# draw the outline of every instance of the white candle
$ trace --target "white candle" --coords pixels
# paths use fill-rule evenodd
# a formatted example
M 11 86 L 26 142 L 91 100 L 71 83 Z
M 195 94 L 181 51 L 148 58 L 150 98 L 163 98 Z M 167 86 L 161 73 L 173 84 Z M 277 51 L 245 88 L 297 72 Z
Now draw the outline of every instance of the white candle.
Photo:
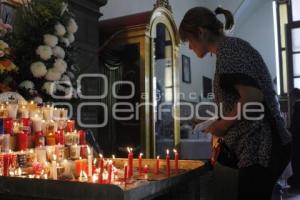
M 47 121 L 48 120 L 52 120 L 53 118 L 53 109 L 54 111 L 53 107 L 48 105 L 47 107 L 43 107 L 43 115 L 45 120 Z
M 42 147 L 38 147 L 35 149 L 37 160 L 37 161 L 41 163 L 45 163 L 46 161 L 46 149 Z
M 42 131 L 42 119 L 37 115 L 39 114 L 34 114 L 36 115 L 32 118 L 32 123 L 34 133 L 35 132 Z
M 64 175 L 68 176 L 71 175 L 71 163 L 67 160 L 65 159 L 62 163 L 63 168 L 64 166 Z
M 70 155 L 71 159 L 78 159 L 80 156 L 80 145 L 79 147 L 76 143 L 74 146 L 73 144 L 70 148 Z
M 57 168 L 56 155 L 53 155 L 52 166 L 52 179 L 57 180 Z
M 88 155 L 88 177 L 91 177 L 92 175 L 92 156 L 91 151 L 89 147 L 87 147 Z
M 18 104 L 12 103 L 8 103 L 7 108 L 9 117 L 10 117 L 14 119 L 16 119 L 17 115 L 18 108 Z
M 56 121 L 60 119 L 60 117 L 61 109 L 54 108 L 53 113 L 53 120 L 57 120 Z

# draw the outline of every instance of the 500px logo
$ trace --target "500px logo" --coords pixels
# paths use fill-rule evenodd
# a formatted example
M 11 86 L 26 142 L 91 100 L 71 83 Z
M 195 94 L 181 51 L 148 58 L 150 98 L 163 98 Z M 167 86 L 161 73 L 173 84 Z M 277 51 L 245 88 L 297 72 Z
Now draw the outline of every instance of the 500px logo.
M 80 126 L 86 128 L 100 128 L 106 126 L 110 117 L 118 121 L 139 120 L 140 118 L 140 109 L 146 107 L 155 111 L 156 119 L 161 120 L 168 115 L 177 120 L 192 120 L 196 119 L 202 121 L 209 120 L 213 118 L 219 118 L 227 120 L 237 119 L 239 120 L 243 119 L 250 120 L 262 120 L 264 117 L 264 113 L 265 109 L 263 104 L 259 102 L 251 102 L 243 104 L 237 102 L 237 111 L 235 116 L 227 117 L 223 110 L 224 105 L 222 103 L 218 104 L 211 102 L 200 102 L 196 104 L 188 102 L 179 102 L 175 104 L 169 101 L 161 101 L 162 96 L 169 94 L 160 94 L 160 98 L 157 98 L 156 90 L 152 92 L 156 98 L 150 103 L 133 103 L 130 101 L 135 95 L 135 86 L 133 82 L 127 81 L 116 81 L 112 83 L 111 90 L 112 99 L 113 98 L 121 101 L 115 103 L 109 108 L 107 104 L 99 101 L 109 96 L 109 89 L 108 78 L 102 74 L 83 74 L 78 77 L 76 90 L 77 94 L 80 99 L 90 100 L 79 104 L 77 108 L 77 121 Z M 51 85 L 52 97 L 55 99 L 66 99 L 71 97 L 74 91 L 71 83 L 57 81 Z M 102 94 L 96 95 L 84 95 L 82 92 L 82 85 L 83 79 L 95 79 L 99 79 L 102 84 L 101 89 Z M 101 116 L 97 116 L 103 120 L 102 124 L 96 123 L 84 123 L 82 119 L 87 117 L 83 111 L 84 107 L 97 107 L 101 108 Z M 54 93 L 56 84 L 66 84 L 70 86 L 69 94 L 62 96 L 56 96 Z M 61 106 L 68 107 L 69 111 L 69 118 L 72 118 L 74 111 L 72 103 L 62 102 L 56 102 L 54 106 Z M 174 111 L 175 108 L 179 108 L 184 107 L 189 110 L 188 116 L 177 116 Z M 126 95 L 118 95 L 118 93 L 126 84 L 126 89 L 130 91 L 130 93 Z M 179 93 L 181 97 L 185 95 L 191 95 L 189 94 Z M 200 115 L 199 110 L 205 110 Z M 254 113 L 258 113 L 258 115 L 251 115 Z

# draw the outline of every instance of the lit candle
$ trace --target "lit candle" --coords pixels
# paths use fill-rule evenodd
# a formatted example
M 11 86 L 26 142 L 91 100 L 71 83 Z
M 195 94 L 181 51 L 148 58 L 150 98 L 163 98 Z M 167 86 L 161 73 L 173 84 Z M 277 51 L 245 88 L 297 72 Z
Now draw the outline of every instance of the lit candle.
M 158 175 L 159 174 L 160 164 L 160 156 L 157 156 L 156 163 L 156 174 Z
M 94 158 L 92 168 L 92 173 L 94 174 L 96 170 L 96 166 L 97 160 L 98 159 Z
M 54 119 L 53 118 L 53 106 L 47 105 L 47 107 L 43 107 L 42 112 L 43 112 L 43 116 L 46 121 Z
M 80 130 L 78 131 L 79 137 L 79 144 L 81 145 L 85 145 L 86 143 L 86 132 L 82 130 Z
M 75 121 L 73 120 L 69 120 L 67 121 L 66 130 L 68 132 L 73 132 L 75 129 Z
M 169 151 L 167 148 L 166 153 L 166 170 L 167 176 L 170 176 L 170 160 Z
M 112 155 L 112 164 L 115 165 L 115 155 Z
M 64 160 L 62 163 L 62 165 L 64 169 L 64 173 L 67 177 L 68 176 L 71 174 L 71 165 L 69 161 L 65 159 Z
M 142 159 L 143 153 L 141 153 L 139 154 L 138 163 L 139 175 L 143 174 L 142 173 Z
M 108 184 L 110 184 L 112 180 L 112 160 L 109 160 L 108 165 Z
M 38 114 L 35 114 L 33 118 L 32 119 L 32 123 L 33 131 L 35 132 L 42 131 L 42 119 L 40 118 Z
M 147 174 L 148 172 L 148 165 L 145 165 L 144 168 L 144 173 Z
M 4 128 L 5 134 L 10 134 L 11 136 L 13 129 L 13 119 L 9 117 L 7 118 L 5 118 L 4 121 Z
M 56 121 L 60 119 L 60 115 L 61 109 L 55 108 L 54 107 L 53 114 L 53 120 L 57 120 Z
M 4 134 L 2 137 L 2 144 L 1 148 L 3 152 L 8 152 L 10 149 L 11 144 L 10 143 L 10 136 L 11 138 L 10 134 Z
M 87 168 L 88 168 L 87 164 L 87 160 L 86 159 L 82 159 L 80 158 L 79 160 L 75 160 L 75 176 L 78 177 L 79 177 L 81 172 L 84 171 L 86 174 L 88 170 Z
M 133 155 L 132 148 L 127 148 L 128 150 L 128 177 L 131 178 L 133 174 Z
M 3 157 L 3 174 L 4 176 L 8 176 L 9 174 L 10 162 L 11 158 L 11 154 L 4 154 Z
M 80 145 L 79 147 L 76 143 L 74 146 L 73 144 L 70 148 L 70 155 L 71 159 L 78 159 L 80 156 Z
M 124 165 L 124 183 L 125 185 L 127 180 L 127 176 L 128 166 L 126 162 Z
M 175 161 L 175 171 L 177 175 L 178 173 L 178 165 L 179 155 L 176 149 L 173 150 L 173 151 L 175 155 L 174 157 Z
M 10 118 L 15 119 L 16 119 L 17 115 L 18 108 L 18 104 L 14 103 L 8 103 L 7 107 L 8 115 Z
M 23 131 L 21 132 L 17 135 L 18 143 L 17 141 L 18 145 L 18 149 L 21 150 L 26 150 L 28 147 L 28 134 Z
M 37 160 L 37 161 L 41 163 L 45 163 L 46 161 L 46 148 L 44 147 L 38 147 L 35 149 Z
M 100 170 L 99 174 L 98 183 L 102 184 L 103 183 L 103 179 L 104 165 L 103 155 L 101 154 L 99 154 L 99 164 L 98 162 Z
M 92 175 L 92 155 L 91 151 L 89 147 L 87 147 L 88 155 L 88 177 L 91 177 Z
M 98 179 L 98 178 L 97 174 L 93 174 L 92 178 L 92 182 L 95 183 L 97 183 Z
M 57 180 L 57 168 L 56 155 L 53 155 L 52 166 L 52 179 Z

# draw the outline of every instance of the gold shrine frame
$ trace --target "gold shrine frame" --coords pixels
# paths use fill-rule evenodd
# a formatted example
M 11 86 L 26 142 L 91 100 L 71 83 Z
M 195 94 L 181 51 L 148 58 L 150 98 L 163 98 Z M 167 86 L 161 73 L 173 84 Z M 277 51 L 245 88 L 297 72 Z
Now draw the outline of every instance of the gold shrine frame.
M 140 94 L 145 94 L 140 103 L 142 106 L 139 111 L 140 121 L 141 147 L 142 152 L 144 153 L 146 158 L 152 158 L 156 157 L 155 119 L 155 109 L 152 105 L 155 100 L 155 95 L 153 89 L 153 77 L 155 74 L 155 49 L 154 40 L 156 36 L 156 26 L 160 23 L 164 24 L 170 35 L 172 46 L 173 79 L 174 87 L 173 93 L 174 99 L 174 116 L 176 116 L 174 123 L 174 146 L 178 149 L 180 142 L 180 126 L 179 88 L 180 84 L 179 71 L 179 63 L 178 59 L 179 51 L 179 39 L 176 26 L 171 13 L 166 7 L 159 7 L 154 9 L 152 13 L 150 22 L 148 24 L 144 24 L 126 27 L 125 29 L 122 29 L 121 33 L 114 39 L 110 45 L 131 44 L 139 44 L 140 48 Z
M 179 52 L 179 38 L 177 28 L 171 12 L 168 8 L 164 7 L 157 7 L 153 12 L 150 23 L 149 33 L 151 40 L 151 44 L 153 44 L 156 37 L 156 28 L 159 23 L 164 24 L 170 35 L 172 46 L 172 54 L 173 80 L 174 86 L 173 95 L 174 99 L 173 109 L 174 115 L 173 113 L 174 119 L 174 148 L 175 146 L 178 150 L 180 146 L 180 108 L 179 101 L 180 103 L 179 95 L 180 89 L 179 66 L 179 62 L 178 58 Z M 150 58 L 151 63 L 150 76 L 150 87 L 152 92 L 151 95 L 151 100 L 152 104 L 155 101 L 156 95 L 153 89 L 153 78 L 155 74 L 155 60 L 154 62 L 155 54 L 155 49 L 154 45 L 150 45 L 152 46 L 148 49 L 151 49 Z M 156 157 L 156 148 L 155 125 L 155 113 L 154 108 L 152 105 L 151 116 L 151 135 L 150 139 L 151 149 L 151 157 Z

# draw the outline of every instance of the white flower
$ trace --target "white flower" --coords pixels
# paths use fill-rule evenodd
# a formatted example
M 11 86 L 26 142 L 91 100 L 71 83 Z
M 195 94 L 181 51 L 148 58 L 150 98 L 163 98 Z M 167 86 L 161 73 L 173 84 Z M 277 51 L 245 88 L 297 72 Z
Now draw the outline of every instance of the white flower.
M 47 94 L 51 95 L 55 93 L 56 91 L 56 86 L 54 82 L 45 82 L 42 87 L 42 91 L 43 89 Z
M 49 69 L 45 77 L 46 80 L 51 81 L 58 81 L 61 77 L 61 73 L 52 68 L 53 69 Z
M 45 60 L 49 60 L 53 54 L 51 47 L 46 45 L 43 45 L 39 46 L 36 50 L 36 54 L 39 55 L 41 59 Z
M 68 35 L 68 39 L 70 43 L 73 43 L 75 41 L 75 37 L 74 34 L 70 33 Z
M 3 57 L 5 55 L 4 51 L 0 50 L 0 57 Z
M 0 40 L 0 49 L 5 50 L 3 49 L 9 48 L 9 45 L 5 42 L 2 40 Z
M 58 58 L 64 59 L 65 57 L 65 53 L 64 49 L 58 46 L 57 46 L 53 48 L 53 55 L 57 57 Z
M 77 32 L 78 28 L 78 26 L 76 22 L 73 18 L 71 18 L 68 23 L 67 28 L 68 32 L 73 34 Z
M 64 43 L 66 47 L 69 47 L 70 46 L 70 42 L 68 38 L 62 37 L 61 36 L 60 40 L 63 44 Z
M 62 24 L 58 22 L 55 26 L 55 34 L 59 36 L 64 36 L 66 33 L 66 29 Z
M 21 88 L 23 88 L 29 90 L 33 90 L 34 88 L 34 83 L 32 81 L 26 80 L 22 82 L 19 84 L 20 89 Z
M 43 103 L 43 99 L 40 97 L 35 97 L 34 100 L 34 102 L 38 104 L 42 104 Z
M 53 48 L 54 47 L 58 44 L 58 38 L 54 35 L 49 34 L 45 34 L 44 37 L 44 43 L 49 46 Z
M 62 74 L 65 72 L 66 72 L 67 67 L 67 63 L 62 59 L 56 59 L 53 67 L 54 70 Z
M 30 67 L 32 73 L 34 77 L 39 78 L 40 78 L 46 75 L 47 71 L 47 69 L 44 63 L 40 62 L 34 62 L 36 63 L 32 63 Z

